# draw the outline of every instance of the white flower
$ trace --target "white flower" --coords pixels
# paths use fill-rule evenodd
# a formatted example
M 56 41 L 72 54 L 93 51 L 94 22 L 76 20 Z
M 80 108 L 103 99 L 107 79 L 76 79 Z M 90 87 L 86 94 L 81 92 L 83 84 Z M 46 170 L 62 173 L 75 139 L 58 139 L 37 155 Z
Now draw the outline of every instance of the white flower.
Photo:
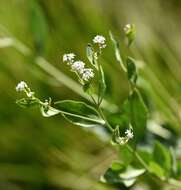
M 69 54 L 64 54 L 63 57 L 63 62 L 73 62 L 75 55 L 74 53 L 67 53 Z
M 71 68 L 72 70 L 80 73 L 81 75 L 83 73 L 84 69 L 85 63 L 81 61 L 75 61 L 71 66 Z
M 28 87 L 26 83 L 23 81 L 22 81 L 18 83 L 16 87 L 16 91 L 18 92 L 23 91 Z
M 99 45 L 101 49 L 102 48 L 105 48 L 106 46 L 106 40 L 104 36 L 98 35 L 94 37 L 93 41 L 94 43 Z
M 134 137 L 133 133 L 131 129 L 127 129 L 125 132 L 126 135 L 128 139 L 132 139 Z
M 84 81 L 88 81 L 89 79 L 94 77 L 94 74 L 93 69 L 89 68 L 87 68 L 83 70 L 82 78 Z

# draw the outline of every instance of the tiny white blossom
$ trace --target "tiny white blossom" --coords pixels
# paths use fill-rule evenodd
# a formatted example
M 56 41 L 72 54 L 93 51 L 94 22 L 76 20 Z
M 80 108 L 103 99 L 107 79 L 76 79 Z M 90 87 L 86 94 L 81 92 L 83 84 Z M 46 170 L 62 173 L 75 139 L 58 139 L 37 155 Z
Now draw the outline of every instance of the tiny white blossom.
M 72 70 L 80 73 L 81 75 L 83 73 L 84 69 L 85 63 L 81 61 L 75 61 L 71 66 L 71 68 Z
M 93 69 L 89 68 L 87 68 L 83 70 L 82 78 L 84 81 L 88 81 L 89 79 L 94 77 L 94 74 Z
M 133 133 L 131 129 L 127 129 L 125 132 L 126 135 L 128 139 L 132 139 L 134 137 Z
M 64 54 L 63 57 L 63 62 L 73 62 L 75 55 L 74 53 L 67 53 L 69 54 Z
M 18 83 L 16 87 L 16 91 L 18 92 L 23 91 L 28 87 L 26 83 L 27 82 L 22 81 Z
M 106 40 L 104 36 L 98 35 L 94 37 L 93 41 L 95 44 L 99 44 L 100 48 L 105 48 L 106 46 Z

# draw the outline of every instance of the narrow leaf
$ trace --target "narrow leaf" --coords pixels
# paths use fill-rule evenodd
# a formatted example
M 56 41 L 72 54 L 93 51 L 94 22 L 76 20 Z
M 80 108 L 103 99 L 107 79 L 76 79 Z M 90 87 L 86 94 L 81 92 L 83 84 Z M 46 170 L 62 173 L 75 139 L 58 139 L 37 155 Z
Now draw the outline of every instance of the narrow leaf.
M 155 175 L 161 179 L 164 179 L 165 177 L 164 169 L 160 166 L 160 165 L 153 161 L 152 160 L 149 164 L 149 172 L 150 172 Z
M 171 156 L 169 150 L 165 147 L 159 142 L 157 141 L 155 144 L 153 152 L 153 158 L 155 162 L 161 166 L 164 170 L 166 176 L 168 176 L 170 174 L 171 168 Z
M 144 169 L 137 169 L 130 166 L 128 167 L 127 167 L 126 171 L 122 172 L 124 173 L 119 174 L 120 178 L 126 180 L 133 179 L 145 173 L 146 170 Z
M 84 127 L 92 127 L 99 124 L 103 125 L 105 122 L 100 116 L 98 112 L 92 107 L 88 105 L 83 102 L 74 101 L 70 100 L 64 100 L 55 103 L 55 108 L 60 111 L 63 116 L 71 122 L 77 125 Z
M 121 57 L 120 52 L 119 44 L 115 39 L 115 38 L 112 33 L 113 32 L 109 31 L 110 38 L 114 46 L 115 50 L 115 55 L 116 59 L 119 63 L 120 65 L 123 70 L 123 71 L 127 72 L 125 66 Z
M 100 104 L 102 100 L 106 90 L 106 85 L 105 81 L 104 72 L 102 67 L 100 64 L 99 69 L 99 93 L 98 91 L 99 99 L 100 102 L 98 103 Z
M 131 83 L 136 84 L 137 78 L 137 74 L 135 60 L 133 58 L 129 57 L 128 56 L 126 60 L 127 68 L 127 73 L 128 79 Z
M 88 59 L 93 66 L 95 66 L 94 57 L 94 52 L 93 48 L 91 44 L 88 44 L 86 48 L 86 54 Z

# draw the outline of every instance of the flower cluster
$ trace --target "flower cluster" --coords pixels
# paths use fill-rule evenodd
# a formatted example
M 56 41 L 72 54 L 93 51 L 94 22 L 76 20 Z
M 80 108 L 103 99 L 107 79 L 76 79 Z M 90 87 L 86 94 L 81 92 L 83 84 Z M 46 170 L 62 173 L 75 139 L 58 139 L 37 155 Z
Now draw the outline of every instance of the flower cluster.
M 34 94 L 34 92 L 32 92 L 30 88 L 28 86 L 26 82 L 22 81 L 18 83 L 16 87 L 16 91 L 19 92 L 25 92 L 27 96 L 27 97 L 32 98 L 33 98 Z
M 106 47 L 106 40 L 104 36 L 98 35 L 94 37 L 93 42 L 93 43 L 98 44 L 101 49 Z
M 71 66 L 72 71 L 73 71 L 77 72 L 81 74 L 85 71 L 84 70 L 85 63 L 81 61 L 75 61 Z
M 93 69 L 89 68 L 85 68 L 87 69 L 84 69 L 82 76 L 82 79 L 86 81 L 90 80 L 89 79 L 94 77 L 94 74 Z
M 89 68 L 85 68 L 85 64 L 84 62 L 79 60 L 80 61 L 74 61 L 75 54 L 71 53 L 68 54 L 64 54 L 63 57 L 63 62 L 67 62 L 68 66 L 69 64 L 71 68 L 71 71 L 76 73 L 80 78 L 82 80 L 87 82 L 88 81 L 95 76 L 94 75 L 93 69 Z
M 126 130 L 125 133 L 125 134 L 128 139 L 132 139 L 134 136 L 133 132 L 131 128 L 130 128 Z
M 71 53 L 67 53 L 69 54 L 64 54 L 63 57 L 63 62 L 72 63 L 73 63 L 75 56 L 75 54 Z
M 28 88 L 27 84 L 25 83 L 27 82 L 22 81 L 18 83 L 16 87 L 16 91 L 18 92 L 25 91 L 26 88 Z

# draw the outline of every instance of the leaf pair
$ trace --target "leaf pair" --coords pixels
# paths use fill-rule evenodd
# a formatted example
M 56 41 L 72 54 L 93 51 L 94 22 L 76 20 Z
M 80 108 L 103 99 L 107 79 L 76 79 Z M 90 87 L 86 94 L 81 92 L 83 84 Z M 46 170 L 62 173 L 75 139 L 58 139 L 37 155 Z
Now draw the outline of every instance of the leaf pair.
M 98 125 L 103 125 L 106 123 L 105 122 L 100 116 L 98 112 L 92 107 L 88 105 L 83 102 L 74 101 L 70 100 L 59 101 L 54 104 L 54 107 L 49 106 L 48 109 L 37 99 L 33 100 L 26 98 L 25 98 L 18 100 L 16 103 L 20 106 L 24 108 L 26 108 L 32 106 L 40 106 L 40 108 L 41 112 L 44 117 L 49 117 L 53 116 L 57 114 L 61 114 L 72 123 L 84 127 L 92 127 Z
M 113 162 L 112 165 L 106 172 L 102 178 L 101 181 L 104 182 L 111 184 L 122 184 L 127 187 L 129 187 L 133 185 L 136 181 L 138 177 L 144 174 L 146 170 L 142 168 L 141 169 L 135 168 L 134 168 L 131 166 L 126 166 L 122 163 L 118 162 Z

